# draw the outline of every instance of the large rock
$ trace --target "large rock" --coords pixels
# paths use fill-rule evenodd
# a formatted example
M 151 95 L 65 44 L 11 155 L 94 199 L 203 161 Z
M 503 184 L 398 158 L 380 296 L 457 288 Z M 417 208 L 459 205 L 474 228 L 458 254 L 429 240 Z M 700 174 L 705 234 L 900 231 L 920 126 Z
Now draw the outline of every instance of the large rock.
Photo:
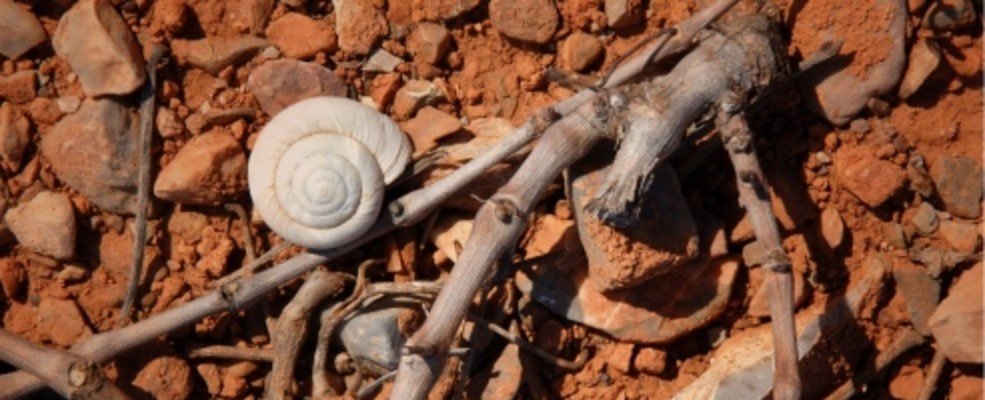
M 257 99 L 262 109 L 270 116 L 275 115 L 285 108 L 301 100 L 319 96 L 344 96 L 346 92 L 346 86 L 339 78 L 328 69 L 317 64 L 288 59 L 270 61 L 253 70 L 248 79 L 247 86 Z
M 983 277 L 982 264 L 979 263 L 963 273 L 957 281 L 952 286 L 947 297 L 940 304 L 929 320 L 930 329 L 939 346 L 940 351 L 952 362 L 982 364 L 985 345 L 983 341 L 983 298 Z
M 0 54 L 9 59 L 16 59 L 45 40 L 47 36 L 37 17 L 22 6 L 11 0 L 0 0 Z
M 74 253 L 76 237 L 76 224 L 72 204 L 65 194 L 45 191 L 38 194 L 30 200 L 8 211 L 3 218 L 20 244 L 29 250 L 61 260 L 70 259 Z
M 77 112 L 64 118 L 41 138 L 41 153 L 47 159 L 58 178 L 63 182 L 86 197 L 93 203 L 104 210 L 115 213 L 133 214 L 137 209 L 137 164 L 139 156 L 137 141 L 137 117 L 124 106 L 111 99 L 86 99 Z
M 979 161 L 972 158 L 960 156 L 942 156 L 933 163 L 930 173 L 938 193 L 947 211 L 956 216 L 973 219 L 977 218 L 981 215 L 982 181 L 982 169 Z
M 252 36 L 240 36 L 231 38 L 219 37 L 212 37 L 196 40 L 172 40 L 171 45 L 172 50 L 179 63 L 196 67 L 206 71 L 214 75 L 219 73 L 228 66 L 243 62 L 268 45 L 266 41 L 260 38 Z
M 336 30 L 340 49 L 348 53 L 359 55 L 368 54 L 375 44 L 388 33 L 387 23 L 383 16 L 383 11 L 376 7 L 374 0 L 332 0 L 335 8 Z
M 559 13 L 552 0 L 492 0 L 489 5 L 489 13 L 493 26 L 502 34 L 513 39 L 541 44 L 545 44 L 551 40 L 559 24 Z
M 62 16 L 54 36 L 53 43 L 56 53 L 67 60 L 78 77 L 86 94 L 90 96 L 129 94 L 141 86 L 146 78 L 143 58 L 136 42 L 127 24 L 114 8 L 110 0 L 81 0 Z
M 195 137 L 186 144 L 169 164 L 163 168 L 154 185 L 154 195 L 159 198 L 179 203 L 217 205 L 227 200 L 234 198 L 245 190 L 246 156 L 239 143 L 231 136 L 223 132 L 215 131 Z

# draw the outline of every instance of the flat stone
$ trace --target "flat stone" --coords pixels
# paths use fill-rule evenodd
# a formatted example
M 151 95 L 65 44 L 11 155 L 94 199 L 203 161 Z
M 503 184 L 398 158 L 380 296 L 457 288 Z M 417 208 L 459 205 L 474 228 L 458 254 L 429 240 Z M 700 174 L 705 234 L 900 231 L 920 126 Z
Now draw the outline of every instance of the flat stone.
M 109 0 L 81 0 L 61 17 L 53 39 L 53 45 L 57 54 L 66 59 L 80 80 L 84 91 L 88 96 L 115 95 L 123 95 L 128 94 L 139 88 L 145 81 L 144 61 L 137 43 L 126 22 L 117 12 Z
M 412 6 L 412 15 L 414 20 L 424 20 L 428 21 L 447 20 L 453 19 L 476 8 L 482 2 L 479 0 L 412 0 L 412 2 L 397 2 L 400 3 L 410 3 Z M 391 4 L 388 6 L 392 9 L 395 5 Z M 393 23 L 393 18 L 387 18 Z
M 338 49 L 338 39 L 335 32 L 325 20 L 316 20 L 299 13 L 291 12 L 272 22 L 266 30 L 267 37 L 285 56 L 290 58 L 305 59 L 313 57 L 320 52 L 330 53 Z
M 571 182 L 572 206 L 578 226 L 579 235 L 588 259 L 588 277 L 600 291 L 605 292 L 636 286 L 667 272 L 696 257 L 698 253 L 698 243 L 697 228 L 686 201 L 683 196 L 673 168 L 666 166 L 656 168 L 651 174 L 653 181 L 650 192 L 643 197 L 647 199 L 639 216 L 631 226 L 618 228 L 607 225 L 585 208 L 606 179 L 608 167 L 592 171 L 592 166 L 584 164 L 573 169 Z M 654 235 L 657 230 L 660 234 Z
M 871 149 L 858 147 L 836 153 L 833 160 L 835 173 L 841 184 L 864 203 L 870 207 L 878 207 L 901 189 L 906 181 L 906 174 L 900 167 L 893 163 L 872 157 Z
M 586 70 L 600 59 L 604 52 L 604 48 L 599 40 L 591 35 L 580 32 L 574 32 L 565 39 L 560 48 L 560 56 L 563 65 L 573 71 L 580 72 Z
M 37 17 L 22 6 L 11 0 L 0 0 L 0 54 L 9 59 L 14 60 L 46 40 L 47 36 Z
M 843 220 L 837 210 L 832 207 L 828 207 L 822 211 L 820 220 L 821 224 L 821 234 L 830 249 L 837 249 L 843 242 L 845 229 Z
M 396 93 L 403 83 L 402 76 L 398 73 L 388 73 L 375 76 L 370 84 L 369 93 L 375 104 L 381 109 L 386 109 L 393 101 Z
M 389 307 L 380 307 L 361 312 L 341 323 L 338 328 L 338 335 L 347 352 L 353 359 L 368 361 L 387 370 L 393 370 L 398 366 L 401 349 L 407 338 L 407 334 L 401 331 L 399 321 L 403 313 L 414 312 L 410 309 L 392 305 Z
M 425 22 L 417 25 L 407 39 L 406 44 L 415 61 L 430 64 L 437 64 L 444 56 L 451 47 L 451 36 L 446 28 L 438 24 Z
M 36 97 L 37 85 L 36 72 L 27 70 L 29 71 L 19 71 L 7 76 L 0 76 L 0 100 L 6 100 L 14 103 L 21 104 L 29 102 Z
M 939 47 L 934 41 L 924 38 L 920 38 L 911 48 L 906 72 L 900 85 L 898 91 L 899 97 L 905 99 L 913 95 L 923 84 L 926 80 L 937 68 L 940 64 L 941 60 L 941 55 Z
M 71 346 L 81 339 L 92 335 L 92 330 L 87 323 L 75 301 L 66 299 L 58 299 L 50 297 L 42 297 L 38 307 L 36 326 L 38 331 L 46 336 L 53 344 L 63 347 Z
M 159 198 L 177 203 L 217 205 L 225 201 L 233 199 L 246 190 L 246 156 L 241 146 L 232 136 L 220 131 L 215 131 L 195 137 L 182 147 L 171 162 L 161 170 L 154 185 L 154 195 Z
M 413 157 L 416 158 L 436 148 L 439 140 L 458 131 L 462 128 L 462 124 L 458 119 L 444 111 L 431 107 L 425 107 L 419 111 L 414 118 L 400 124 L 400 128 L 408 134 L 414 146 L 414 153 Z
M 559 13 L 552 0 L 491 0 L 489 4 L 489 13 L 491 21 L 497 31 L 512 39 L 541 44 L 547 44 L 553 37 L 559 24 Z
M 977 223 L 969 221 L 951 220 L 947 220 L 940 223 L 940 234 L 947 243 L 953 248 L 958 251 L 969 254 L 973 254 L 978 248 L 980 241 L 981 226 Z
M 609 26 L 615 28 L 621 28 L 634 25 L 642 21 L 644 1 L 640 0 L 605 0 L 604 5 L 605 12 Z
M 269 61 L 253 70 L 248 79 L 247 86 L 257 99 L 261 107 L 268 115 L 273 116 L 285 108 L 301 100 L 319 96 L 345 96 L 347 89 L 344 83 L 331 71 L 317 64 L 288 59 Z
M 381 48 L 374 51 L 365 62 L 361 68 L 363 71 L 370 72 L 379 72 L 392 73 L 404 60 Z
M 59 180 L 88 198 L 93 203 L 105 211 L 122 214 L 133 214 L 136 210 L 138 145 L 136 116 L 124 106 L 111 99 L 86 99 L 76 113 L 65 117 L 41 138 L 41 153 L 48 161 Z
M 983 292 L 983 277 L 982 264 L 979 263 L 963 273 L 951 287 L 948 294 L 930 318 L 929 325 L 940 351 L 952 362 L 960 363 L 983 364 L 982 350 L 984 345 L 983 340 L 983 306 L 982 296 Z
M 252 36 L 240 36 L 231 38 L 221 37 L 211 37 L 195 40 L 174 40 L 170 42 L 173 53 L 180 64 L 193 66 L 214 75 L 218 74 L 226 67 L 244 62 L 269 45 L 268 41 Z
M 3 103 L 0 107 L 0 167 L 10 172 L 14 172 L 19 171 L 22 162 L 25 149 L 29 142 L 29 120 L 16 111 L 10 103 Z
M 972 219 L 978 218 L 981 214 L 982 182 L 982 170 L 978 161 L 970 157 L 956 156 L 942 156 L 932 164 L 930 172 L 937 191 L 944 204 L 945 210 L 955 216 Z
M 916 331 L 925 336 L 929 336 L 931 332 L 928 326 L 928 321 L 940 301 L 940 284 L 922 268 L 909 264 L 904 264 L 894 269 L 893 273 L 897 290 L 901 292 L 905 301 L 910 321 Z
M 74 255 L 76 236 L 76 224 L 72 204 L 65 194 L 46 191 L 37 194 L 34 198 L 7 211 L 4 217 L 5 222 L 20 244 L 31 251 L 61 260 L 68 260 Z
M 360 55 L 368 54 L 380 39 L 388 33 L 388 27 L 383 15 L 383 11 L 376 6 L 377 2 L 370 0 L 332 0 L 335 10 L 336 32 L 340 49 L 345 52 Z
M 924 202 L 918 206 L 917 210 L 913 215 L 910 222 L 919 233 L 926 236 L 931 234 L 937 230 L 939 223 L 937 216 L 937 212 L 931 204 Z
M 424 80 L 411 80 L 407 82 L 396 92 L 393 107 L 393 115 L 396 120 L 403 120 L 409 118 L 422 107 L 431 103 L 441 97 L 441 93 L 433 82 Z

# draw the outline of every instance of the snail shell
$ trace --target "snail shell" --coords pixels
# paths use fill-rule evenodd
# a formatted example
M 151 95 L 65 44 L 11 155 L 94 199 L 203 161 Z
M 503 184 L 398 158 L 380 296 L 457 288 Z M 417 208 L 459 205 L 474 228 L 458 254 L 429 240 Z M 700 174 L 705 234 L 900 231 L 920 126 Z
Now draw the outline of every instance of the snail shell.
M 382 204 L 385 186 L 399 176 L 409 161 L 412 150 L 409 140 L 392 120 L 369 107 L 352 100 L 336 97 L 316 97 L 293 104 L 276 115 L 262 130 L 251 154 L 248 165 L 248 182 L 255 209 L 272 230 L 290 242 L 310 248 L 323 249 L 338 247 L 354 240 L 367 231 L 376 220 Z

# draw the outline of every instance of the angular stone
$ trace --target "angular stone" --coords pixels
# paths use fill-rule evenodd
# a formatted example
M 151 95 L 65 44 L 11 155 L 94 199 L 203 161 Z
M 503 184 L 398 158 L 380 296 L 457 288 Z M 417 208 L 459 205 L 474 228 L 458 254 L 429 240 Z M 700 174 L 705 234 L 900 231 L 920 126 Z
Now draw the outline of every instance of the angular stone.
M 942 156 L 933 163 L 930 173 L 938 193 L 945 206 L 945 210 L 954 215 L 960 217 L 972 219 L 978 218 L 981 214 L 982 184 L 982 169 L 980 163 L 972 158 L 960 156 Z
M 45 41 L 47 36 L 37 17 L 22 6 L 11 0 L 0 0 L 0 55 L 12 60 L 17 59 L 26 52 Z
M 411 4 L 413 9 L 412 13 L 415 20 L 425 20 L 429 21 L 444 20 L 450 20 L 470 11 L 477 7 L 482 2 L 479 0 L 412 0 Z M 388 6 L 392 9 L 394 6 L 392 3 Z M 394 23 L 393 18 L 389 18 L 391 23 Z M 404 2 L 396 2 L 399 4 Z
M 898 91 L 899 97 L 905 99 L 911 96 L 922 86 L 925 81 L 937 68 L 940 64 L 941 60 L 941 55 L 939 47 L 935 42 L 921 37 L 911 48 L 906 72 L 900 85 Z
M 661 375 L 666 370 L 667 362 L 667 352 L 660 349 L 649 347 L 640 348 L 634 360 L 633 364 L 635 369 L 640 372 L 651 375 Z
M 344 52 L 360 55 L 368 54 L 375 44 L 388 33 L 387 23 L 383 15 L 383 11 L 376 6 L 376 2 L 372 0 L 333 0 L 335 11 L 336 24 L 335 28 L 338 38 L 338 45 Z
M 844 223 L 840 215 L 836 209 L 832 207 L 829 207 L 824 209 L 821 214 L 821 232 L 824 239 L 830 249 L 836 249 L 842 244 L 844 237 Z
M 508 37 L 517 40 L 541 44 L 547 44 L 553 37 L 559 24 L 559 13 L 552 0 L 491 0 L 489 4 L 489 14 L 493 25 L 499 32 Z
M 627 27 L 638 23 L 642 21 L 644 4 L 642 0 L 605 0 L 604 7 L 605 13 L 610 27 L 617 28 Z
M 632 343 L 613 343 L 606 349 L 601 352 L 605 358 L 605 364 L 611 368 L 624 374 L 629 373 L 632 365 L 634 346 Z
M 127 24 L 114 8 L 110 0 L 81 0 L 62 16 L 53 39 L 53 45 L 57 54 L 67 60 L 78 77 L 86 94 L 90 96 L 129 94 L 141 86 L 147 77 L 144 68 L 144 61 L 138 46 Z
M 10 299 L 19 297 L 24 283 L 27 277 L 27 273 L 22 264 L 10 257 L 0 258 L 0 288 L 7 298 Z
M 361 68 L 363 71 L 370 72 L 381 72 L 392 73 L 404 60 L 381 48 L 374 51 L 365 62 Z
M 431 103 L 440 97 L 441 94 L 436 85 L 430 81 L 422 80 L 410 80 L 398 90 L 395 96 L 393 108 L 393 115 L 395 119 L 400 120 L 409 118 L 423 106 Z
M 370 84 L 369 93 L 374 102 L 381 110 L 387 108 L 394 99 L 396 93 L 402 85 L 402 79 L 400 73 L 388 73 L 375 76 Z
M 345 96 L 347 89 L 344 83 L 331 71 L 317 64 L 288 59 L 269 61 L 253 70 L 248 79 L 247 86 L 257 99 L 261 107 L 268 115 L 273 116 L 285 108 L 301 100 L 319 96 Z
M 563 65 L 567 66 L 570 70 L 578 72 L 584 71 L 594 64 L 602 56 L 604 49 L 601 42 L 593 36 L 580 32 L 575 32 L 568 36 L 562 44 L 560 50 L 560 56 Z
M 930 318 L 929 323 L 930 328 L 941 352 L 952 362 L 959 363 L 983 364 L 983 339 L 983 278 L 982 263 L 978 264 L 964 272 L 952 286 L 947 296 L 941 303 Z
M 230 38 L 220 37 L 211 37 L 195 40 L 172 40 L 171 45 L 173 53 L 180 64 L 193 66 L 215 75 L 219 73 L 228 66 L 237 64 L 246 61 L 262 49 L 269 45 L 266 41 L 260 38 L 251 36 L 239 36 Z
M 223 132 L 215 131 L 195 137 L 179 150 L 174 159 L 161 171 L 154 185 L 154 195 L 159 198 L 179 203 L 217 205 L 242 193 L 246 188 L 246 156 L 239 143 L 231 136 Z
M 76 236 L 76 226 L 74 212 L 71 202 L 64 194 L 45 191 L 37 194 L 34 198 L 11 209 L 4 216 L 5 222 L 20 244 L 31 251 L 62 260 L 70 259 L 74 255 Z
M 749 303 L 747 310 L 747 314 L 754 317 L 765 318 L 770 316 L 769 304 L 771 300 L 765 284 L 762 284 L 753 295 Z M 793 271 L 794 291 L 794 306 L 797 307 L 803 303 L 806 299 L 807 293 L 807 285 L 803 277 L 802 273 Z M 758 268 L 749 272 L 750 276 L 757 274 L 762 276 L 763 272 L 762 268 Z
M 972 254 L 977 250 L 980 240 L 981 225 L 975 222 L 954 220 L 947 220 L 940 223 L 940 234 L 949 245 L 956 250 L 965 253 Z
M 407 39 L 406 44 L 415 61 L 431 64 L 437 64 L 444 56 L 451 46 L 451 37 L 446 28 L 440 25 L 433 23 L 421 23 L 416 26 Z
M 917 210 L 913 215 L 910 222 L 919 233 L 923 235 L 929 235 L 937 230 L 939 222 L 937 216 L 937 212 L 932 205 L 924 201 L 917 209 Z
M 92 335 L 92 331 L 86 322 L 77 304 L 72 300 L 66 300 L 43 296 L 38 307 L 36 326 L 39 332 L 47 336 L 54 345 L 65 347 L 71 346 L 81 339 Z
M 905 300 L 910 321 L 916 331 L 928 337 L 931 333 L 927 323 L 940 301 L 940 284 L 921 268 L 910 264 L 904 264 L 895 269 L 893 273 L 897 290 L 901 292 Z
M 174 34 L 180 31 L 186 22 L 188 13 L 184 0 L 158 0 L 153 3 L 151 10 L 152 15 L 151 26 L 151 31 L 157 33 L 167 32 L 171 34 Z
M 266 33 L 269 40 L 274 45 L 287 57 L 292 58 L 305 59 L 313 57 L 320 52 L 333 53 L 338 47 L 338 39 L 335 32 L 325 20 L 316 20 L 299 13 L 289 13 L 272 22 L 267 29 Z
M 0 167 L 10 172 L 14 172 L 19 171 L 23 157 L 25 149 L 29 142 L 29 123 L 27 119 L 14 110 L 13 106 L 9 103 L 5 103 L 0 106 Z
M 11 102 L 20 104 L 29 102 L 36 97 L 37 83 L 35 71 L 19 71 L 7 76 L 0 76 L 0 100 L 6 100 Z
M 41 153 L 49 162 L 57 177 L 63 182 L 85 196 L 96 205 L 106 211 L 125 214 L 133 214 L 137 207 L 136 195 L 138 150 L 137 145 L 137 118 L 124 106 L 111 99 L 85 99 L 78 112 L 64 118 L 41 138 Z
M 347 352 L 353 359 L 369 361 L 388 370 L 392 370 L 397 367 L 400 357 L 400 351 L 407 337 L 405 333 L 401 331 L 399 321 L 403 313 L 414 313 L 412 309 L 391 305 L 391 307 L 381 307 L 361 312 L 341 323 L 338 329 L 338 335 Z
M 906 181 L 906 174 L 900 167 L 893 163 L 872 157 L 871 149 L 861 148 L 853 148 L 845 151 L 839 151 L 834 158 L 834 167 L 836 176 L 844 186 L 864 203 L 871 207 L 878 207 L 901 189 Z
M 437 142 L 441 139 L 460 130 L 462 126 L 461 122 L 456 118 L 448 113 L 433 107 L 425 107 L 419 111 L 414 118 L 400 124 L 401 129 L 405 131 L 411 139 L 414 147 L 414 159 L 437 147 Z

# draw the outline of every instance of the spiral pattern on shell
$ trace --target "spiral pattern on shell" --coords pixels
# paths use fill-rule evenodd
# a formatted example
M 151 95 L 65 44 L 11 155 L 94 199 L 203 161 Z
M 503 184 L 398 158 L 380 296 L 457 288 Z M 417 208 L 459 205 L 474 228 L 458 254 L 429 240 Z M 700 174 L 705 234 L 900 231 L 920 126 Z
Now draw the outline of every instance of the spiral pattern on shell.
M 298 102 L 278 113 L 262 130 L 254 146 L 248 165 L 248 184 L 255 208 L 268 226 L 287 241 L 310 248 L 325 249 L 338 247 L 354 240 L 367 231 L 375 221 L 382 205 L 385 186 L 399 176 L 409 161 L 412 150 L 410 142 L 391 119 L 367 106 L 349 99 L 334 97 L 316 97 Z

